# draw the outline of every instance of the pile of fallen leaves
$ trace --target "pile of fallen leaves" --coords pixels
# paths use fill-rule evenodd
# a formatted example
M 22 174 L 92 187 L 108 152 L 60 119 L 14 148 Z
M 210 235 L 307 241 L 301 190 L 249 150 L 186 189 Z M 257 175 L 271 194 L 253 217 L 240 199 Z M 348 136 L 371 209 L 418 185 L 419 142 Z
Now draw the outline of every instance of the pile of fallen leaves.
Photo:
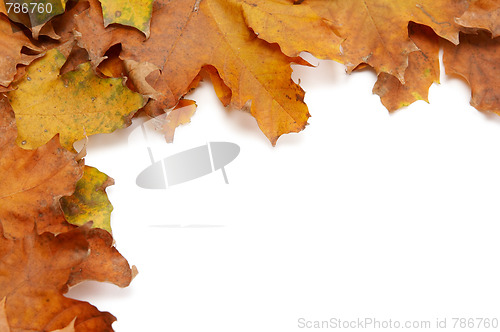
M 110 132 L 129 125 L 133 116 L 141 112 L 161 119 L 169 142 L 177 125 L 188 122 L 194 111 L 193 102 L 182 98 L 205 77 L 212 81 L 216 93 L 223 105 L 249 112 L 274 146 L 280 135 L 304 129 L 310 116 L 304 100 L 304 91 L 291 78 L 291 64 L 310 65 L 298 55 L 305 50 L 320 59 L 331 59 L 345 64 L 348 73 L 366 67 L 373 68 L 379 77 L 373 89 L 390 112 L 419 100 L 427 100 L 428 88 L 439 79 L 439 48 L 443 47 L 445 68 L 448 73 L 462 76 L 471 85 L 473 106 L 480 110 L 500 113 L 500 0 L 175 0 L 80 0 L 38 0 L 33 7 L 29 0 L 4 0 L 0 5 L 0 331 L 110 331 L 114 317 L 87 303 L 64 297 L 67 288 L 85 280 L 107 281 L 127 287 L 136 272 L 113 246 L 110 224 L 111 205 L 104 190 L 114 181 L 96 169 L 88 166 L 72 146 L 74 142 L 90 135 Z

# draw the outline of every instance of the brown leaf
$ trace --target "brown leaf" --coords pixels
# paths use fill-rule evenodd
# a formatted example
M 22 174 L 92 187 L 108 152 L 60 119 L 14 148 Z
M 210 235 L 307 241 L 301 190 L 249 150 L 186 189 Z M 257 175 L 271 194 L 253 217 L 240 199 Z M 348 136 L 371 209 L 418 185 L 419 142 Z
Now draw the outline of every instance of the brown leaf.
M 0 298 L 5 298 L 5 312 L 11 331 L 48 331 L 66 328 L 76 316 L 75 331 L 96 332 L 112 331 L 111 325 L 116 319 L 110 314 L 101 312 L 88 303 L 67 298 L 62 295 L 68 291 L 68 280 L 73 269 L 88 257 L 88 243 L 86 239 L 86 234 L 89 230 L 89 225 L 56 235 L 47 232 L 40 235 L 33 231 L 18 239 L 7 239 L 2 234 L 0 226 Z
M 161 0 L 154 3 L 151 25 L 151 37 L 145 41 L 142 33 L 115 28 L 102 29 L 102 16 L 97 15 L 98 11 L 92 4 L 90 9 L 78 16 L 79 45 L 87 49 L 94 63 L 99 63 L 107 49 L 116 43 L 121 42 L 123 51 L 120 57 L 125 60 L 132 60 L 138 63 L 146 62 L 158 68 L 142 80 L 136 77 L 132 78 L 136 86 L 141 86 L 136 82 L 144 80 L 159 93 L 160 97 L 150 101 L 147 106 L 152 114 L 157 114 L 176 105 L 179 99 L 187 93 L 191 83 L 204 65 L 211 65 L 215 67 L 224 83 L 232 92 L 230 105 L 241 110 L 247 102 L 251 101 L 251 113 L 257 120 L 258 125 L 274 145 L 283 133 L 297 132 L 305 128 L 309 114 L 307 108 L 303 101 L 304 91 L 291 80 L 290 62 L 305 63 L 301 58 L 291 58 L 283 55 L 276 44 L 270 44 L 258 38 L 246 25 L 241 1 L 209 0 L 204 1 L 188 0 L 173 2 Z
M 470 104 L 479 110 L 484 110 L 493 111 L 500 114 L 500 93 L 499 89 L 500 85 L 500 37 L 492 38 L 488 33 L 481 31 L 477 35 L 461 34 L 460 39 L 460 44 L 456 46 L 449 44 L 444 45 L 444 52 L 443 61 L 447 74 L 453 74 L 458 75 L 466 79 L 471 87 L 472 96 Z
M 408 65 L 408 55 L 418 49 L 409 38 L 407 28 L 409 21 L 429 26 L 440 36 L 458 44 L 458 34 L 460 27 L 453 21 L 464 12 L 467 6 L 467 0 L 410 0 L 404 1 L 382 0 L 325 1 L 321 0 L 308 0 L 297 6 L 309 6 L 320 16 L 330 21 L 332 25 L 338 29 L 339 35 L 345 39 L 342 45 L 344 60 L 349 72 L 356 68 L 360 63 L 367 63 L 375 69 L 377 74 L 384 72 L 395 76 L 404 84 L 404 73 Z
M 71 195 L 75 189 L 76 182 L 82 175 L 82 168 L 74 159 L 75 155 L 61 147 L 57 135 L 45 145 L 29 152 L 19 147 L 14 143 L 17 135 L 12 109 L 4 98 L 0 103 L 0 184 L 0 220 L 3 224 L 5 235 L 10 238 L 20 237 L 34 227 L 34 223 L 38 220 L 51 220 L 53 215 L 60 209 L 59 200 L 63 195 Z M 43 227 L 51 227 L 49 224 Z
M 142 95 L 156 100 L 161 98 L 161 94 L 157 91 L 146 81 L 146 77 L 151 73 L 160 69 L 157 66 L 151 63 L 145 62 L 140 63 L 136 61 L 132 60 L 126 60 L 122 62 L 128 76 L 131 80 L 139 93 L 143 94 Z
M 72 195 L 75 190 L 76 184 L 82 175 L 82 165 L 74 160 L 75 154 L 62 148 L 58 141 L 57 136 L 47 144 L 35 150 L 28 151 L 15 146 L 16 131 L 13 113 L 5 99 L 0 101 L 0 184 L 0 221 L 3 226 L 3 233 L 5 237 L 15 239 L 20 238 L 29 233 L 35 228 L 39 233 L 50 232 L 57 234 L 72 230 L 77 227 L 69 224 L 64 217 L 60 202 L 60 197 Z M 86 279 L 111 282 L 123 287 L 129 284 L 133 277 L 133 273 L 125 259 L 114 249 L 112 239 L 107 231 L 98 229 L 86 233 L 87 239 L 90 244 L 90 254 L 80 267 L 74 269 L 71 285 Z M 102 275 L 102 271 L 108 271 L 107 277 Z
M 134 266 L 131 268 L 128 263 L 113 245 L 113 239 L 111 234 L 101 229 L 93 229 L 88 232 L 86 238 L 89 244 L 90 253 L 86 260 L 74 268 L 73 272 L 68 280 L 68 285 L 72 286 L 86 280 L 92 280 L 104 282 L 110 282 L 120 287 L 124 287 L 128 286 L 137 273 Z
M 419 50 L 410 54 L 408 67 L 405 72 L 405 84 L 403 84 L 395 77 L 386 73 L 380 73 L 373 89 L 373 93 L 378 94 L 385 107 L 390 111 L 394 111 L 402 107 L 407 106 L 415 101 L 420 100 L 428 101 L 428 91 L 430 86 L 434 83 L 439 83 L 439 39 L 429 27 L 412 23 L 409 26 L 409 34 L 411 39 L 417 46 Z
M 104 77 L 112 77 L 117 78 L 126 76 L 127 70 L 125 64 L 117 55 L 112 57 L 108 57 L 105 61 L 101 62 L 97 69 Z
M 52 38 L 59 39 L 59 36 L 56 35 L 50 21 L 53 17 L 64 13 L 67 0 L 40 0 L 36 2 L 20 1 L 4 1 L 6 0 L 0 2 L 0 11 L 10 18 L 13 22 L 17 22 L 22 24 L 31 30 L 34 39 L 38 39 L 41 34 Z M 17 10 L 15 6 L 19 6 Z M 6 9 L 5 5 L 9 6 Z
M 491 32 L 493 37 L 497 37 L 500 36 L 500 1 L 496 0 L 472 0 L 468 9 L 461 17 L 456 20 L 460 25 L 471 28 L 477 28 L 486 29 Z
M 106 58 L 105 53 L 113 46 L 119 44 L 122 39 L 133 38 L 146 39 L 142 33 L 131 27 L 122 26 L 118 27 L 114 26 L 104 27 L 101 4 L 98 0 L 89 0 L 90 7 L 74 16 L 74 27 L 79 47 L 86 49 L 90 57 L 90 60 L 94 69 Z
M 27 70 L 27 75 L 14 84 L 15 90 L 8 93 L 8 97 L 16 116 L 18 131 L 17 143 L 24 148 L 31 149 L 41 146 L 50 140 L 56 133 L 60 134 L 61 144 L 68 149 L 73 149 L 74 142 L 88 136 L 100 133 L 107 133 L 128 126 L 132 117 L 136 111 L 144 106 L 144 98 L 139 94 L 131 91 L 123 85 L 123 79 L 107 78 L 99 78 L 92 70 L 88 61 L 82 64 L 75 70 L 60 76 L 60 71 L 67 58 L 58 49 L 53 49 L 48 51 L 44 57 L 31 64 Z
M 61 66 L 60 73 L 59 73 L 61 76 L 71 71 L 77 70 L 77 67 L 82 64 L 89 61 L 89 56 L 86 50 L 74 45 L 67 57 L 66 61 L 62 67 Z
M 16 67 L 19 64 L 28 64 L 35 59 L 41 55 L 28 55 L 22 52 L 23 47 L 31 50 L 35 52 L 41 52 L 42 49 L 34 45 L 17 26 L 11 23 L 8 18 L 0 14 L 0 39 L 3 45 L 0 51 L 0 85 L 7 87 L 13 80 L 17 72 Z
M 203 66 L 202 72 L 207 73 L 213 85 L 216 94 L 221 102 L 224 106 L 228 106 L 231 102 L 232 94 L 231 90 L 224 82 L 221 78 L 216 68 L 212 66 Z
M 79 14 L 85 10 L 89 7 L 89 3 L 86 1 L 69 1 L 65 13 L 61 15 L 54 18 L 51 22 L 57 35 L 61 36 L 60 42 L 63 43 L 69 40 L 74 38 L 75 16 Z

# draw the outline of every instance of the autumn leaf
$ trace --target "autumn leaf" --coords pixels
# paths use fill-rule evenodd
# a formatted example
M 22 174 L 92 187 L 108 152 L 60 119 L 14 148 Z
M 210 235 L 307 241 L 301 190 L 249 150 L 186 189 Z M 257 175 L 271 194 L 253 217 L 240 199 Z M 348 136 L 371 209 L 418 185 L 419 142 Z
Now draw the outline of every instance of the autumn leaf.
M 486 29 L 490 31 L 493 37 L 497 37 L 500 36 L 500 2 L 497 0 L 472 0 L 466 12 L 461 17 L 456 20 L 458 24 L 466 27 Z
M 11 332 L 7 318 L 7 316 L 5 308 L 5 296 L 0 302 L 0 331 L 5 332 Z M 64 328 L 51 331 L 49 332 L 74 332 L 75 330 L 74 324 L 76 319 L 75 317 L 65 328 L 64 326 Z
M 85 63 L 89 61 L 88 53 L 84 49 L 80 48 L 76 45 L 72 45 L 70 53 L 67 55 L 66 60 L 64 64 L 60 70 L 59 75 L 63 75 L 69 72 L 73 71 L 78 70 L 78 66 Z M 69 49 L 70 44 L 67 44 L 68 47 L 62 52 L 65 56 Z
M 56 33 L 60 38 L 56 46 L 67 42 L 74 39 L 75 20 L 75 16 L 87 9 L 89 7 L 89 3 L 86 1 L 68 1 L 66 11 L 62 14 L 53 18 L 50 22 L 52 25 Z
M 117 78 L 121 77 L 125 77 L 127 73 L 127 70 L 124 62 L 117 56 L 112 56 L 101 62 L 97 69 L 103 76 L 108 77 L 113 77 Z
M 47 144 L 35 150 L 25 150 L 15 146 L 16 131 L 13 113 L 5 99 L 0 101 L 0 184 L 0 224 L 3 230 L 1 234 L 7 239 L 21 239 L 35 230 L 39 233 L 50 232 L 54 234 L 60 234 L 74 230 L 76 226 L 69 224 L 65 218 L 59 202 L 62 195 L 70 195 L 74 192 L 76 184 L 82 173 L 82 166 L 74 160 L 75 154 L 63 149 L 57 141 L 57 137 Z M 85 235 L 87 256 L 75 264 L 67 281 L 68 286 L 74 285 L 84 280 L 91 280 L 111 282 L 121 287 L 125 287 L 129 284 L 136 273 L 135 267 L 131 269 L 128 263 L 113 245 L 113 240 L 109 232 L 102 229 L 85 230 Z M 102 203 L 108 210 L 111 205 L 106 206 L 103 192 L 88 196 L 85 202 L 88 206 L 94 205 L 93 215 L 100 215 L 95 207 Z M 106 185 L 106 180 L 102 179 L 102 186 Z M 93 201 L 97 195 L 98 203 Z M 77 214 L 73 217 L 81 220 Z
M 61 198 L 61 205 L 66 219 L 69 223 L 80 226 L 86 223 L 90 220 L 93 221 L 92 227 L 101 228 L 111 233 L 110 217 L 113 207 L 108 198 L 105 189 L 110 185 L 114 184 L 114 180 L 94 167 L 85 166 L 82 178 L 76 184 L 75 192 L 70 196 Z
M 455 18 L 461 15 L 467 7 L 468 2 L 464 0 L 412 0 L 404 1 L 382 0 L 327 1 L 321 0 L 307 0 L 297 6 L 308 6 L 321 17 L 329 21 L 337 30 L 340 36 L 345 39 L 342 44 L 343 54 L 343 61 L 350 72 L 362 63 L 366 63 L 374 68 L 378 74 L 384 72 L 394 76 L 404 83 L 404 73 L 408 65 L 408 55 L 418 49 L 408 36 L 407 27 L 409 21 L 429 26 L 440 36 L 454 43 L 458 43 L 458 34 L 460 27 L 455 22 Z
M 203 66 L 210 65 L 215 67 L 224 83 L 232 92 L 231 105 L 239 109 L 243 108 L 247 102 L 251 101 L 250 113 L 255 117 L 260 128 L 274 145 L 281 134 L 301 131 L 305 127 L 309 114 L 306 106 L 303 101 L 304 91 L 291 80 L 290 62 L 305 63 L 302 59 L 288 57 L 282 54 L 277 44 L 270 44 L 258 38 L 246 25 L 241 2 L 235 0 L 179 1 L 174 3 L 164 0 L 154 2 L 151 24 L 151 36 L 146 42 L 141 34 L 135 34 L 128 31 L 120 33 L 117 29 L 105 31 L 92 10 L 92 5 L 88 12 L 80 14 L 77 31 L 81 34 L 79 45 L 86 48 L 93 59 L 99 59 L 110 44 L 120 42 L 122 46 L 121 59 L 154 64 L 159 70 L 154 71 L 146 78 L 151 86 L 162 95 L 159 99 L 150 101 L 146 107 L 154 115 L 155 109 L 164 110 L 175 106 L 180 98 L 187 93 L 188 88 Z M 109 36 L 95 41 L 95 36 L 104 36 Z
M 112 331 L 111 325 L 116 319 L 110 314 L 106 312 L 101 312 L 88 303 L 67 298 L 62 295 L 68 291 L 68 280 L 74 268 L 87 258 L 89 249 L 86 234 L 89 230 L 89 226 L 79 228 L 57 235 L 50 233 L 44 233 L 40 235 L 33 231 L 18 239 L 7 239 L 2 234 L 0 224 L 0 298 L 5 298 L 5 311 L 7 320 L 12 331 L 49 331 L 65 328 L 76 316 L 75 331 L 97 332 Z
M 42 49 L 36 46 L 24 35 L 22 31 L 10 22 L 7 17 L 0 15 L 0 40 L 4 46 L 0 49 L 0 85 L 7 87 L 13 80 L 17 72 L 16 67 L 18 64 L 22 64 L 26 65 L 38 57 L 40 55 L 29 55 L 22 52 L 23 47 L 40 53 Z
M 243 0 L 242 5 L 243 11 L 246 23 L 260 38 L 272 43 L 278 43 L 284 54 L 291 57 L 298 56 L 300 52 L 307 51 L 315 55 L 315 57 L 322 59 L 329 59 L 340 61 L 340 44 L 343 40 L 334 33 L 334 28 L 329 25 L 327 21 L 318 16 L 310 7 L 304 5 L 300 6 L 295 5 L 287 0 L 277 0 L 273 1 L 259 0 Z
M 135 29 L 127 26 L 116 26 L 112 25 L 105 28 L 101 5 L 99 0 L 88 0 L 89 7 L 74 15 L 74 24 L 72 27 L 76 32 L 76 37 L 78 42 L 78 46 L 88 51 L 93 69 L 95 69 L 107 58 L 105 54 L 109 49 L 115 45 L 120 44 L 121 40 L 132 38 L 146 39 L 144 35 Z
M 4 2 L 0 1 L 0 173 L 0 331 L 112 331 L 113 315 L 100 312 L 90 304 L 64 297 L 68 288 L 85 280 L 111 282 L 121 287 L 127 287 L 137 272 L 115 248 L 110 225 L 111 206 L 105 189 L 113 180 L 96 169 L 85 165 L 72 150 L 73 142 L 87 135 L 110 132 L 128 125 L 132 116 L 149 100 L 144 109 L 164 131 L 167 140 L 172 141 L 176 127 L 189 122 L 195 111 L 195 103 L 182 98 L 204 78 L 210 78 L 221 104 L 250 112 L 273 145 L 282 134 L 300 131 L 306 126 L 309 115 L 302 88 L 291 80 L 291 64 L 310 65 L 298 55 L 305 50 L 322 59 L 332 59 L 346 64 L 348 72 L 369 65 L 379 74 L 374 89 L 390 112 L 418 100 L 427 100 L 429 86 L 439 79 L 438 53 L 440 38 L 445 39 L 444 62 L 448 73 L 460 75 L 471 84 L 473 106 L 500 113 L 499 78 L 499 2 L 492 0 L 363 0 L 343 1 L 311 0 L 113 0 L 81 0 L 39 0 L 38 4 L 46 7 L 50 3 L 55 10 L 45 14 L 8 12 Z
M 125 287 L 129 285 L 134 277 L 138 274 L 137 268 L 134 266 L 130 267 L 127 261 L 118 251 L 114 246 L 114 241 L 112 236 L 108 231 L 96 228 L 91 230 L 86 234 L 86 238 L 89 244 L 89 256 L 74 269 L 68 281 L 68 285 L 72 286 L 86 280 L 93 280 L 103 282 L 109 282 L 121 287 Z
M 149 37 L 150 31 L 150 22 L 154 0 L 98 0 L 101 2 L 104 21 L 104 26 L 106 27 L 110 24 L 117 23 L 134 27 L 143 32 L 147 38 Z
M 232 97 L 232 93 L 231 89 L 227 86 L 221 78 L 216 68 L 212 66 L 209 65 L 202 67 L 200 74 L 206 73 L 209 77 L 213 85 L 215 93 L 221 102 L 224 106 L 228 106 L 230 104 Z M 197 78 L 201 79 L 201 75 L 194 79 L 189 88 L 188 91 L 195 88 L 197 86 L 198 82 Z
M 456 46 L 449 44 L 444 45 L 444 53 L 443 60 L 447 74 L 459 75 L 468 81 L 471 87 L 472 96 L 470 104 L 479 110 L 484 110 L 493 111 L 500 114 L 500 96 L 498 88 L 500 85 L 500 37 L 492 38 L 488 33 L 481 31 L 477 35 L 461 34 L 460 39 L 460 44 Z
M 0 1 L 0 11 L 10 18 L 14 22 L 21 23 L 32 31 L 33 38 L 38 39 L 40 34 L 44 34 L 56 39 L 59 38 L 53 31 L 52 25 L 44 25 L 54 17 L 61 14 L 65 11 L 67 0 L 38 0 L 35 2 L 31 0 L 18 0 L 16 1 Z M 5 5 L 9 5 L 7 9 Z
M 16 12 L 11 6 L 10 8 L 6 6 L 6 1 L 0 1 L 0 13 L 4 15 L 5 17 L 10 19 L 13 22 L 20 23 L 27 27 L 31 26 L 29 19 L 29 15 L 24 14 L 20 9 L 18 13 L 16 9 Z M 14 5 L 13 1 L 11 5 Z
M 380 73 L 373 89 L 373 93 L 378 94 L 384 106 L 390 111 L 394 111 L 402 107 L 407 106 L 415 101 L 420 100 L 428 101 L 428 91 L 430 86 L 434 83 L 439 83 L 439 39 L 429 27 L 411 23 L 409 26 L 409 33 L 411 40 L 415 43 L 419 50 L 410 54 L 408 67 L 405 72 L 405 84 L 403 84 L 395 77 L 386 73 Z
M 161 116 L 156 117 L 155 120 L 158 124 L 159 129 L 165 136 L 167 143 L 172 143 L 174 138 L 175 130 L 178 126 L 189 123 L 192 117 L 196 110 L 196 103 L 190 100 L 182 99 L 176 107 L 172 110 L 166 114 Z
M 0 303 L 0 331 L 5 332 L 11 332 L 7 318 L 7 315 L 5 309 L 5 297 Z M 76 319 L 75 317 L 65 328 L 64 326 L 64 328 L 51 331 L 49 332 L 74 332 L 75 330 L 74 324 Z
M 58 76 L 59 72 L 66 59 L 56 48 L 47 52 L 45 56 L 32 64 L 28 69 L 25 77 L 12 85 L 17 89 L 7 93 L 10 102 L 15 113 L 18 130 L 17 143 L 24 148 L 31 149 L 41 146 L 50 140 L 55 134 L 59 133 L 62 146 L 71 150 L 75 141 L 97 133 L 108 133 L 129 125 L 131 116 L 143 105 L 143 98 L 138 94 L 131 91 L 122 84 L 122 79 L 109 78 L 103 79 L 96 76 L 88 63 L 81 64 L 77 70 Z
M 19 237 L 34 228 L 34 222 L 53 215 L 55 210 L 59 209 L 59 200 L 62 196 L 71 195 L 74 191 L 76 183 L 83 173 L 81 167 L 74 159 L 74 154 L 62 148 L 56 136 L 45 145 L 29 152 L 15 145 L 16 129 L 12 111 L 4 98 L 0 103 L 0 220 L 3 224 L 4 231 L 7 236 L 13 238 Z M 62 220 L 54 222 L 58 225 Z

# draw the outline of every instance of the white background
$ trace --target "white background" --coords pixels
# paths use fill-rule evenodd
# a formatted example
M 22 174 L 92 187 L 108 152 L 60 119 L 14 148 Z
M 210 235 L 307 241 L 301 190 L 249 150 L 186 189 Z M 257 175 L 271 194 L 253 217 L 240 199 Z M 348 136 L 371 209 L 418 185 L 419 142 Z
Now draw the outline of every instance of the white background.
M 469 105 L 470 89 L 462 80 L 441 75 L 441 84 L 430 88 L 430 104 L 420 101 L 391 115 L 371 91 L 376 79 L 374 72 L 367 71 L 346 75 L 342 65 L 327 61 L 319 61 L 306 54 L 305 58 L 318 65 L 317 69 L 294 66 L 293 80 L 300 79 L 312 117 L 304 132 L 282 136 L 274 149 L 248 114 L 224 108 L 217 99 L 210 82 L 204 82 L 188 97 L 197 101 L 199 107 L 191 123 L 177 130 L 174 143 L 167 145 L 153 135 L 156 160 L 213 141 L 232 141 L 241 147 L 240 155 L 226 167 L 229 185 L 225 185 L 221 171 L 163 190 L 144 190 L 135 185 L 136 176 L 150 163 L 145 142 L 134 137 L 144 118 L 135 119 L 132 127 L 110 134 L 90 137 L 86 162 L 113 177 L 117 183 L 107 190 L 115 209 L 112 215 L 112 226 L 117 248 L 140 272 L 128 288 L 120 289 L 114 285 L 86 282 L 71 289 L 68 296 L 89 301 L 101 310 L 113 313 L 119 319 L 113 326 L 118 332 L 155 331 L 173 331 L 262 332 L 318 330 L 298 328 L 298 319 L 315 320 L 371 318 L 394 321 L 447 319 L 450 329 L 453 317 L 500 318 L 499 232 L 500 228 L 500 117 L 479 112 Z

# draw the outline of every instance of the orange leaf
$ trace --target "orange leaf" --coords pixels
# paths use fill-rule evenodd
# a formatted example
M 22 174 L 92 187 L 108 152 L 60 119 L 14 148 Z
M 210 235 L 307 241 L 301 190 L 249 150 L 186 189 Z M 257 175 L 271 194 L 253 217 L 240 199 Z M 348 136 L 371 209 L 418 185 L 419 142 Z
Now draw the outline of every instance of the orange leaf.
M 9 237 L 18 237 L 34 228 L 35 221 L 40 221 L 44 228 L 51 228 L 49 224 L 43 221 L 51 220 L 60 208 L 59 199 L 63 196 L 72 194 L 75 189 L 76 182 L 82 175 L 82 167 L 74 160 L 75 154 L 62 148 L 57 136 L 44 145 L 34 150 L 28 151 L 18 147 L 15 143 L 17 134 L 12 109 L 4 98 L 0 103 L 0 184 L 0 218 L 3 224 L 5 234 Z
M 483 31 L 475 35 L 461 34 L 460 39 L 460 44 L 456 46 L 449 44 L 444 45 L 444 52 L 443 61 L 447 73 L 462 76 L 470 83 L 472 95 L 470 104 L 479 110 L 486 110 L 493 111 L 500 114 L 500 94 L 499 90 L 500 84 L 500 37 L 492 39 L 490 35 Z
M 112 331 L 111 324 L 116 320 L 111 314 L 101 312 L 88 303 L 67 298 L 62 295 L 68 291 L 67 282 L 72 270 L 88 257 L 88 243 L 86 239 L 86 234 L 89 230 L 89 226 L 82 227 L 57 235 L 46 233 L 39 235 L 34 231 L 18 239 L 7 239 L 2 234 L 0 225 L 0 279 L 0 298 L 5 298 L 5 312 L 11 331 L 48 331 L 65 328 L 76 316 L 75 331 L 95 332 Z
M 429 88 L 434 82 L 439 83 L 439 39 L 429 27 L 412 23 L 409 26 L 409 34 L 412 41 L 418 46 L 419 50 L 410 54 L 408 67 L 405 72 L 405 84 L 403 84 L 395 77 L 386 73 L 380 73 L 373 89 L 373 93 L 378 94 L 385 107 L 390 111 L 394 111 L 404 106 L 408 106 L 415 101 L 420 100 L 428 101 L 428 92 Z
M 146 71 L 147 77 L 143 77 L 158 94 L 147 106 L 150 110 L 150 114 L 158 114 L 157 110 L 163 111 L 176 105 L 179 99 L 188 92 L 191 83 L 205 65 L 211 65 L 216 68 L 223 82 L 232 92 L 230 104 L 237 109 L 243 108 L 247 102 L 251 101 L 250 113 L 255 117 L 260 128 L 274 145 L 282 134 L 301 131 L 305 127 L 309 115 L 307 107 L 303 102 L 304 94 L 303 90 L 291 80 L 291 62 L 304 63 L 303 59 L 284 56 L 277 44 L 270 44 L 260 39 L 246 25 L 241 1 L 233 0 L 208 0 L 204 1 L 188 0 L 173 2 L 161 0 L 154 3 L 150 38 L 145 41 L 143 35 L 134 31 L 119 29 L 102 29 L 101 18 L 92 0 L 90 9 L 78 16 L 79 45 L 87 49 L 94 63 L 98 63 L 110 46 L 120 42 L 123 50 L 120 57 L 125 60 L 132 60 L 138 63 L 146 63 L 159 69 Z M 138 77 L 131 77 L 139 91 L 142 84 L 136 84 Z M 149 90 L 146 94 L 151 95 Z
M 500 2 L 497 0 L 472 0 L 470 5 L 466 12 L 459 18 L 455 21 L 465 27 L 486 29 L 490 31 L 493 37 L 497 37 L 500 36 Z
M 273 1 L 259 0 L 243 0 L 242 5 L 245 19 L 249 27 L 253 29 L 259 38 L 263 39 L 271 43 L 278 43 L 284 54 L 291 57 L 298 56 L 300 52 L 307 51 L 321 59 L 329 59 L 340 60 L 340 44 L 342 39 L 334 33 L 333 29 L 325 20 L 320 17 L 308 6 L 298 6 L 293 4 L 287 0 L 277 0 Z
M 459 27 L 455 22 L 455 17 L 459 16 L 466 10 L 467 0 L 409 0 L 405 1 L 379 0 L 328 1 L 318 0 L 308 0 L 298 6 L 308 5 L 320 16 L 330 21 L 332 25 L 338 29 L 339 35 L 345 39 L 342 45 L 344 61 L 350 72 L 362 63 L 367 63 L 375 69 L 378 74 L 383 72 L 396 76 L 403 84 L 404 80 L 404 73 L 408 65 L 408 55 L 418 49 L 409 38 L 407 28 L 409 21 L 429 26 L 440 36 L 458 44 Z
M 60 202 L 61 195 L 68 196 L 73 194 L 77 182 L 82 174 L 82 165 L 74 160 L 76 154 L 63 149 L 58 142 L 57 136 L 47 144 L 35 150 L 25 150 L 15 146 L 16 131 L 13 113 L 5 99 L 0 101 L 0 184 L 0 221 L 3 230 L 2 234 L 7 239 L 21 239 L 27 234 L 31 234 L 34 228 L 38 233 L 49 232 L 57 234 L 74 230 L 76 226 L 69 224 L 64 217 Z M 134 272 L 113 245 L 112 237 L 107 231 L 100 229 L 85 231 L 88 254 L 81 262 L 75 263 L 68 285 L 73 285 L 84 280 L 108 281 L 122 287 L 126 286 L 131 282 Z
M 24 47 L 36 52 L 41 52 L 42 49 L 34 45 L 23 33 L 19 28 L 11 23 L 8 18 L 0 14 L 0 39 L 2 42 L 2 46 L 0 50 L 0 85 L 7 87 L 12 81 L 17 72 L 16 67 L 17 64 L 28 64 L 40 55 L 29 55 L 22 53 L 23 46 Z

